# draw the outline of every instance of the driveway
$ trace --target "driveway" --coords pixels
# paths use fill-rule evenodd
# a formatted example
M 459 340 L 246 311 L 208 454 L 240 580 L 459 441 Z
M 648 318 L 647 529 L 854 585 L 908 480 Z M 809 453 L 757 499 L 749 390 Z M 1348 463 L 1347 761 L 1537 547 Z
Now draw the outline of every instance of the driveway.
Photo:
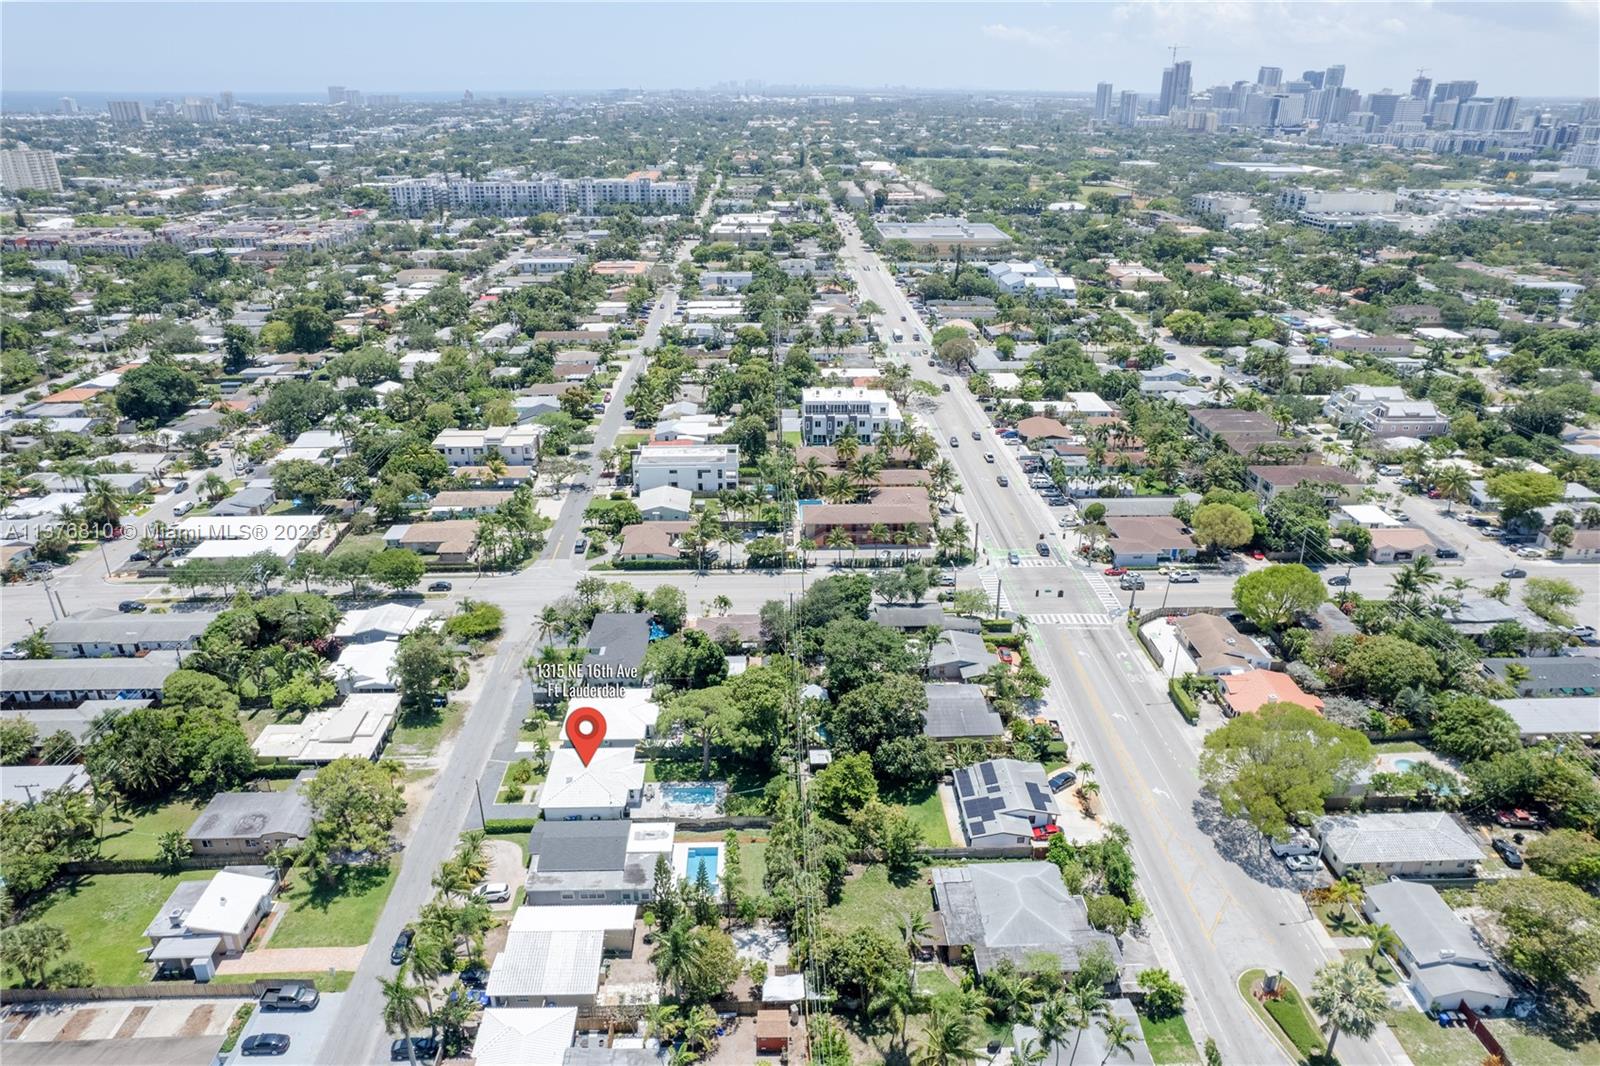
M 13 1007 L 4 1012 L 4 1043 L 0 1047 L 0 1060 L 10 1063 L 127 1066 L 201 1066 L 212 1062 L 238 1006 L 249 1001 L 224 999 L 145 1000 Z
M 523 861 L 521 848 L 516 842 L 500 839 L 486 841 L 489 863 L 487 881 L 502 882 L 512 886 L 512 896 L 504 902 L 489 904 L 492 911 L 509 911 L 515 908 L 522 895 L 522 890 L 527 877 L 527 872 Z
M 239 1045 L 248 1037 L 261 1033 L 281 1033 L 290 1036 L 290 1047 L 286 1055 L 263 1060 L 245 1057 L 236 1049 L 221 1061 L 237 1065 L 265 1061 L 284 1066 L 307 1066 L 314 1061 L 336 1026 L 343 993 L 323 993 L 318 1008 L 308 1012 L 255 1012 L 241 1034 Z
M 251 951 L 239 957 L 223 959 L 216 970 L 220 976 L 246 974 L 309 973 L 327 970 L 354 971 L 360 963 L 366 948 L 362 946 L 340 947 L 262 948 Z

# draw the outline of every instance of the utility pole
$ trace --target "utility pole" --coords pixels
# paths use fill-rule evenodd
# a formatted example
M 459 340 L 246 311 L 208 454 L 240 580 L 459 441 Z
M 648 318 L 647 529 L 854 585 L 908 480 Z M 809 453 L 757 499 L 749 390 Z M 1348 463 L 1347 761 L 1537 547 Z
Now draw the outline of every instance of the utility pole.
M 998 574 L 996 580 L 996 589 L 995 593 L 993 615 L 997 620 L 1000 616 L 1001 578 Z

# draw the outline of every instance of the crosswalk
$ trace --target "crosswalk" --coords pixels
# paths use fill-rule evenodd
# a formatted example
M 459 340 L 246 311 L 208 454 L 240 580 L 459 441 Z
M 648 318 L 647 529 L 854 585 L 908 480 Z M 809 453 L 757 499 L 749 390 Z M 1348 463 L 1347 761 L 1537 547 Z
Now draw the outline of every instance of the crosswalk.
M 1106 614 L 1094 613 L 1025 613 L 1031 625 L 1057 626 L 1071 628 L 1112 628 L 1116 623 L 1116 619 Z
M 1103 606 L 1108 610 L 1120 610 L 1122 605 L 1119 599 L 1103 575 L 1094 573 L 1085 573 L 1085 578 L 1089 586 Z

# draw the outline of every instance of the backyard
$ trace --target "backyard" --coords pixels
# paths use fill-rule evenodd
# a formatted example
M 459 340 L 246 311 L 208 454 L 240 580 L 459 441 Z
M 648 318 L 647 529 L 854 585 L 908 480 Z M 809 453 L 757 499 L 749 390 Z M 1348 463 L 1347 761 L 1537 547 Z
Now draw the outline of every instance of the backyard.
M 890 801 L 905 806 L 912 820 L 922 832 L 924 842 L 927 847 L 949 847 L 952 843 L 951 834 L 937 786 L 933 785 L 915 792 L 889 797 Z
M 178 800 L 156 807 L 141 808 L 136 811 L 125 811 L 107 818 L 101 840 L 101 857 L 108 859 L 153 860 L 158 858 L 158 841 L 161 835 L 169 831 L 187 832 L 202 807 L 189 801 Z
M 310 882 L 298 869 L 291 874 L 291 882 L 278 898 L 288 909 L 265 946 L 274 948 L 359 946 L 370 940 L 379 914 L 394 884 L 399 863 L 392 863 L 388 870 L 361 867 L 347 868 L 339 884 L 329 888 Z
M 931 908 L 930 880 L 924 873 L 903 887 L 890 883 L 886 866 L 874 864 L 866 867 L 846 882 L 840 902 L 826 911 L 826 922 L 841 931 L 874 926 L 898 937 L 898 921 L 902 914 L 926 914 Z
M 66 957 L 86 962 L 93 968 L 95 985 L 125 985 L 142 983 L 150 971 L 141 952 L 151 944 L 143 933 L 179 882 L 210 878 L 214 871 L 189 871 L 176 874 L 104 874 L 65 880 L 29 913 L 28 917 L 64 929 L 71 945 Z

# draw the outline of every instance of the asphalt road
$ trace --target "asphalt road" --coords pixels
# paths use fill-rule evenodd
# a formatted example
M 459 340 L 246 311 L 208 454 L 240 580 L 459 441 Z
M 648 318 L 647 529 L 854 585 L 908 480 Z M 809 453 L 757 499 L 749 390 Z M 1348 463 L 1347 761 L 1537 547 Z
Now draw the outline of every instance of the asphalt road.
M 885 327 L 923 333 L 924 342 L 892 346 L 892 355 L 908 359 L 917 377 L 953 386 L 924 417 L 961 473 L 968 522 L 979 522 L 979 542 L 990 549 L 978 572 L 986 591 L 998 585 L 1004 602 L 1038 620 L 1033 646 L 1050 683 L 1048 712 L 1074 746 L 1074 758 L 1095 765 L 1109 817 L 1129 828 L 1142 891 L 1152 904 L 1154 941 L 1160 959 L 1183 978 L 1193 996 L 1189 1017 L 1197 1042 L 1212 1037 L 1229 1063 L 1279 1063 L 1286 1057 L 1236 991 L 1238 975 L 1254 966 L 1283 971 L 1305 990 L 1316 966 L 1333 955 L 1320 940 L 1285 868 L 1271 860 L 1258 835 L 1224 818 L 1200 795 L 1196 766 L 1200 735 L 1179 717 L 1164 694 L 1164 682 L 1118 622 L 1108 619 L 1104 583 L 1083 568 L 1059 561 L 1058 509 L 1051 509 L 1027 486 L 1011 450 L 1000 446 L 986 418 L 962 382 L 942 374 L 915 355 L 932 335 L 875 256 L 850 232 L 844 254 L 863 298 L 883 306 Z M 1367 1043 L 1341 1042 L 1342 1055 L 1352 1062 L 1387 1063 L 1405 1060 L 1391 1037 Z M 1051 563 L 1039 559 L 1033 548 L 1041 532 L 1054 543 Z M 1009 565 L 1004 553 L 1014 548 L 1027 565 Z M 1045 623 L 1047 615 L 1070 616 L 1072 620 Z M 996 484 L 1001 472 L 1011 479 L 1009 489 Z M 970 439 L 975 428 L 984 441 Z

